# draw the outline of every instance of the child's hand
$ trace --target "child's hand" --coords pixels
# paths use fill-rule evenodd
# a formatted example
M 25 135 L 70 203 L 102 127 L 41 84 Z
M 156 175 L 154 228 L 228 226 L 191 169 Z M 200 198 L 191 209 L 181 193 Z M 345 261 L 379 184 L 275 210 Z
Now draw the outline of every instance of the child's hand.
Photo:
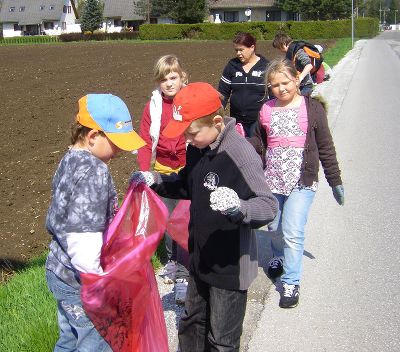
M 339 185 L 332 187 L 332 191 L 335 199 L 339 205 L 344 205 L 344 189 L 343 185 Z
M 233 215 L 238 213 L 240 205 L 240 200 L 237 194 L 234 190 L 227 187 L 218 187 L 215 191 L 211 192 L 210 197 L 210 206 L 214 211 L 218 211 L 225 215 Z
M 150 187 L 152 185 L 156 182 L 152 173 L 148 171 L 140 172 L 142 171 L 136 171 L 132 173 L 129 183 L 132 184 L 134 184 L 135 187 L 140 184 L 144 184 L 143 183 Z

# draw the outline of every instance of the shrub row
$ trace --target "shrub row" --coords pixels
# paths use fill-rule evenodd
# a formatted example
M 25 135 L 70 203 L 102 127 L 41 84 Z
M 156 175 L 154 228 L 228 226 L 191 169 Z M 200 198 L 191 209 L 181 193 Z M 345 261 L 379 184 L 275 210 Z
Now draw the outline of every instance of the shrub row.
M 337 20 L 335 21 L 302 21 L 272 22 L 223 23 L 219 24 L 209 23 L 191 24 L 162 24 L 158 25 L 150 24 L 144 24 L 139 27 L 139 31 L 140 39 L 145 40 L 195 39 L 210 40 L 230 40 L 238 32 L 248 32 L 254 35 L 257 39 L 272 40 L 277 31 L 284 31 L 294 38 L 311 39 L 317 39 L 342 38 L 351 36 L 351 20 Z M 361 38 L 366 38 L 375 36 L 378 32 L 378 20 L 373 18 L 360 18 L 355 21 L 355 36 Z
M 30 43 L 34 44 L 35 43 L 45 43 L 58 42 L 58 36 L 23 36 L 19 37 L 1 38 L 0 39 L 0 45 L 21 44 Z
M 61 34 L 58 39 L 63 42 L 84 41 L 89 41 L 91 40 L 95 41 L 114 40 L 125 40 L 129 39 L 130 40 L 139 38 L 139 32 L 138 31 L 134 32 L 130 32 L 110 33 L 99 32 L 91 33 L 75 33 Z

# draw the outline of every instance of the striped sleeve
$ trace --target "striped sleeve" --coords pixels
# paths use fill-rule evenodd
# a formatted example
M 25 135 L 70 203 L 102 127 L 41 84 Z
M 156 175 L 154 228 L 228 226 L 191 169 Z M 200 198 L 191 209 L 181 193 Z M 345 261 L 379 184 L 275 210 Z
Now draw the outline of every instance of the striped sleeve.
M 229 63 L 224 69 L 223 73 L 219 82 L 218 89 L 218 91 L 222 94 L 223 98 L 222 105 L 223 103 L 224 108 L 225 108 L 227 104 L 231 94 L 232 89 L 231 86 L 231 77 Z

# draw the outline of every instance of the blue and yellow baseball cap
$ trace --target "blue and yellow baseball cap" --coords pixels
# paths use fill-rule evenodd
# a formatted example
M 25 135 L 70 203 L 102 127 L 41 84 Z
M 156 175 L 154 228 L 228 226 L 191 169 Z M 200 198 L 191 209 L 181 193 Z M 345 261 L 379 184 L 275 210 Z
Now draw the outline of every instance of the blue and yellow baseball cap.
M 131 117 L 127 107 L 123 100 L 116 96 L 111 94 L 89 94 L 79 99 L 79 111 L 76 117 L 77 122 L 86 127 L 104 132 L 107 137 L 119 148 L 126 151 L 131 151 L 139 149 L 147 143 L 133 130 Z

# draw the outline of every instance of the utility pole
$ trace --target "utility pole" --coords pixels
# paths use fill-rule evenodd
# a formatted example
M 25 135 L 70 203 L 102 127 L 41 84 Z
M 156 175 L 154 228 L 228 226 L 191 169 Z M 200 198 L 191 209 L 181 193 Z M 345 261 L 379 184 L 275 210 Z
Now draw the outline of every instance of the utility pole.
M 382 24 L 381 13 L 382 13 L 381 2 L 380 3 L 379 13 L 380 15 L 380 19 L 379 23 Z
M 352 49 L 354 46 L 354 0 L 352 0 L 351 11 L 352 11 L 351 18 L 351 31 L 352 45 Z
M 396 27 L 394 28 L 397 28 L 396 14 L 398 11 L 398 9 L 395 9 L 394 12 L 394 20 L 395 18 L 394 23 Z
M 390 11 L 390 9 L 384 9 L 383 12 L 383 16 L 384 14 L 383 21 L 385 25 L 386 23 L 386 19 L 385 14 L 386 16 L 386 11 Z

